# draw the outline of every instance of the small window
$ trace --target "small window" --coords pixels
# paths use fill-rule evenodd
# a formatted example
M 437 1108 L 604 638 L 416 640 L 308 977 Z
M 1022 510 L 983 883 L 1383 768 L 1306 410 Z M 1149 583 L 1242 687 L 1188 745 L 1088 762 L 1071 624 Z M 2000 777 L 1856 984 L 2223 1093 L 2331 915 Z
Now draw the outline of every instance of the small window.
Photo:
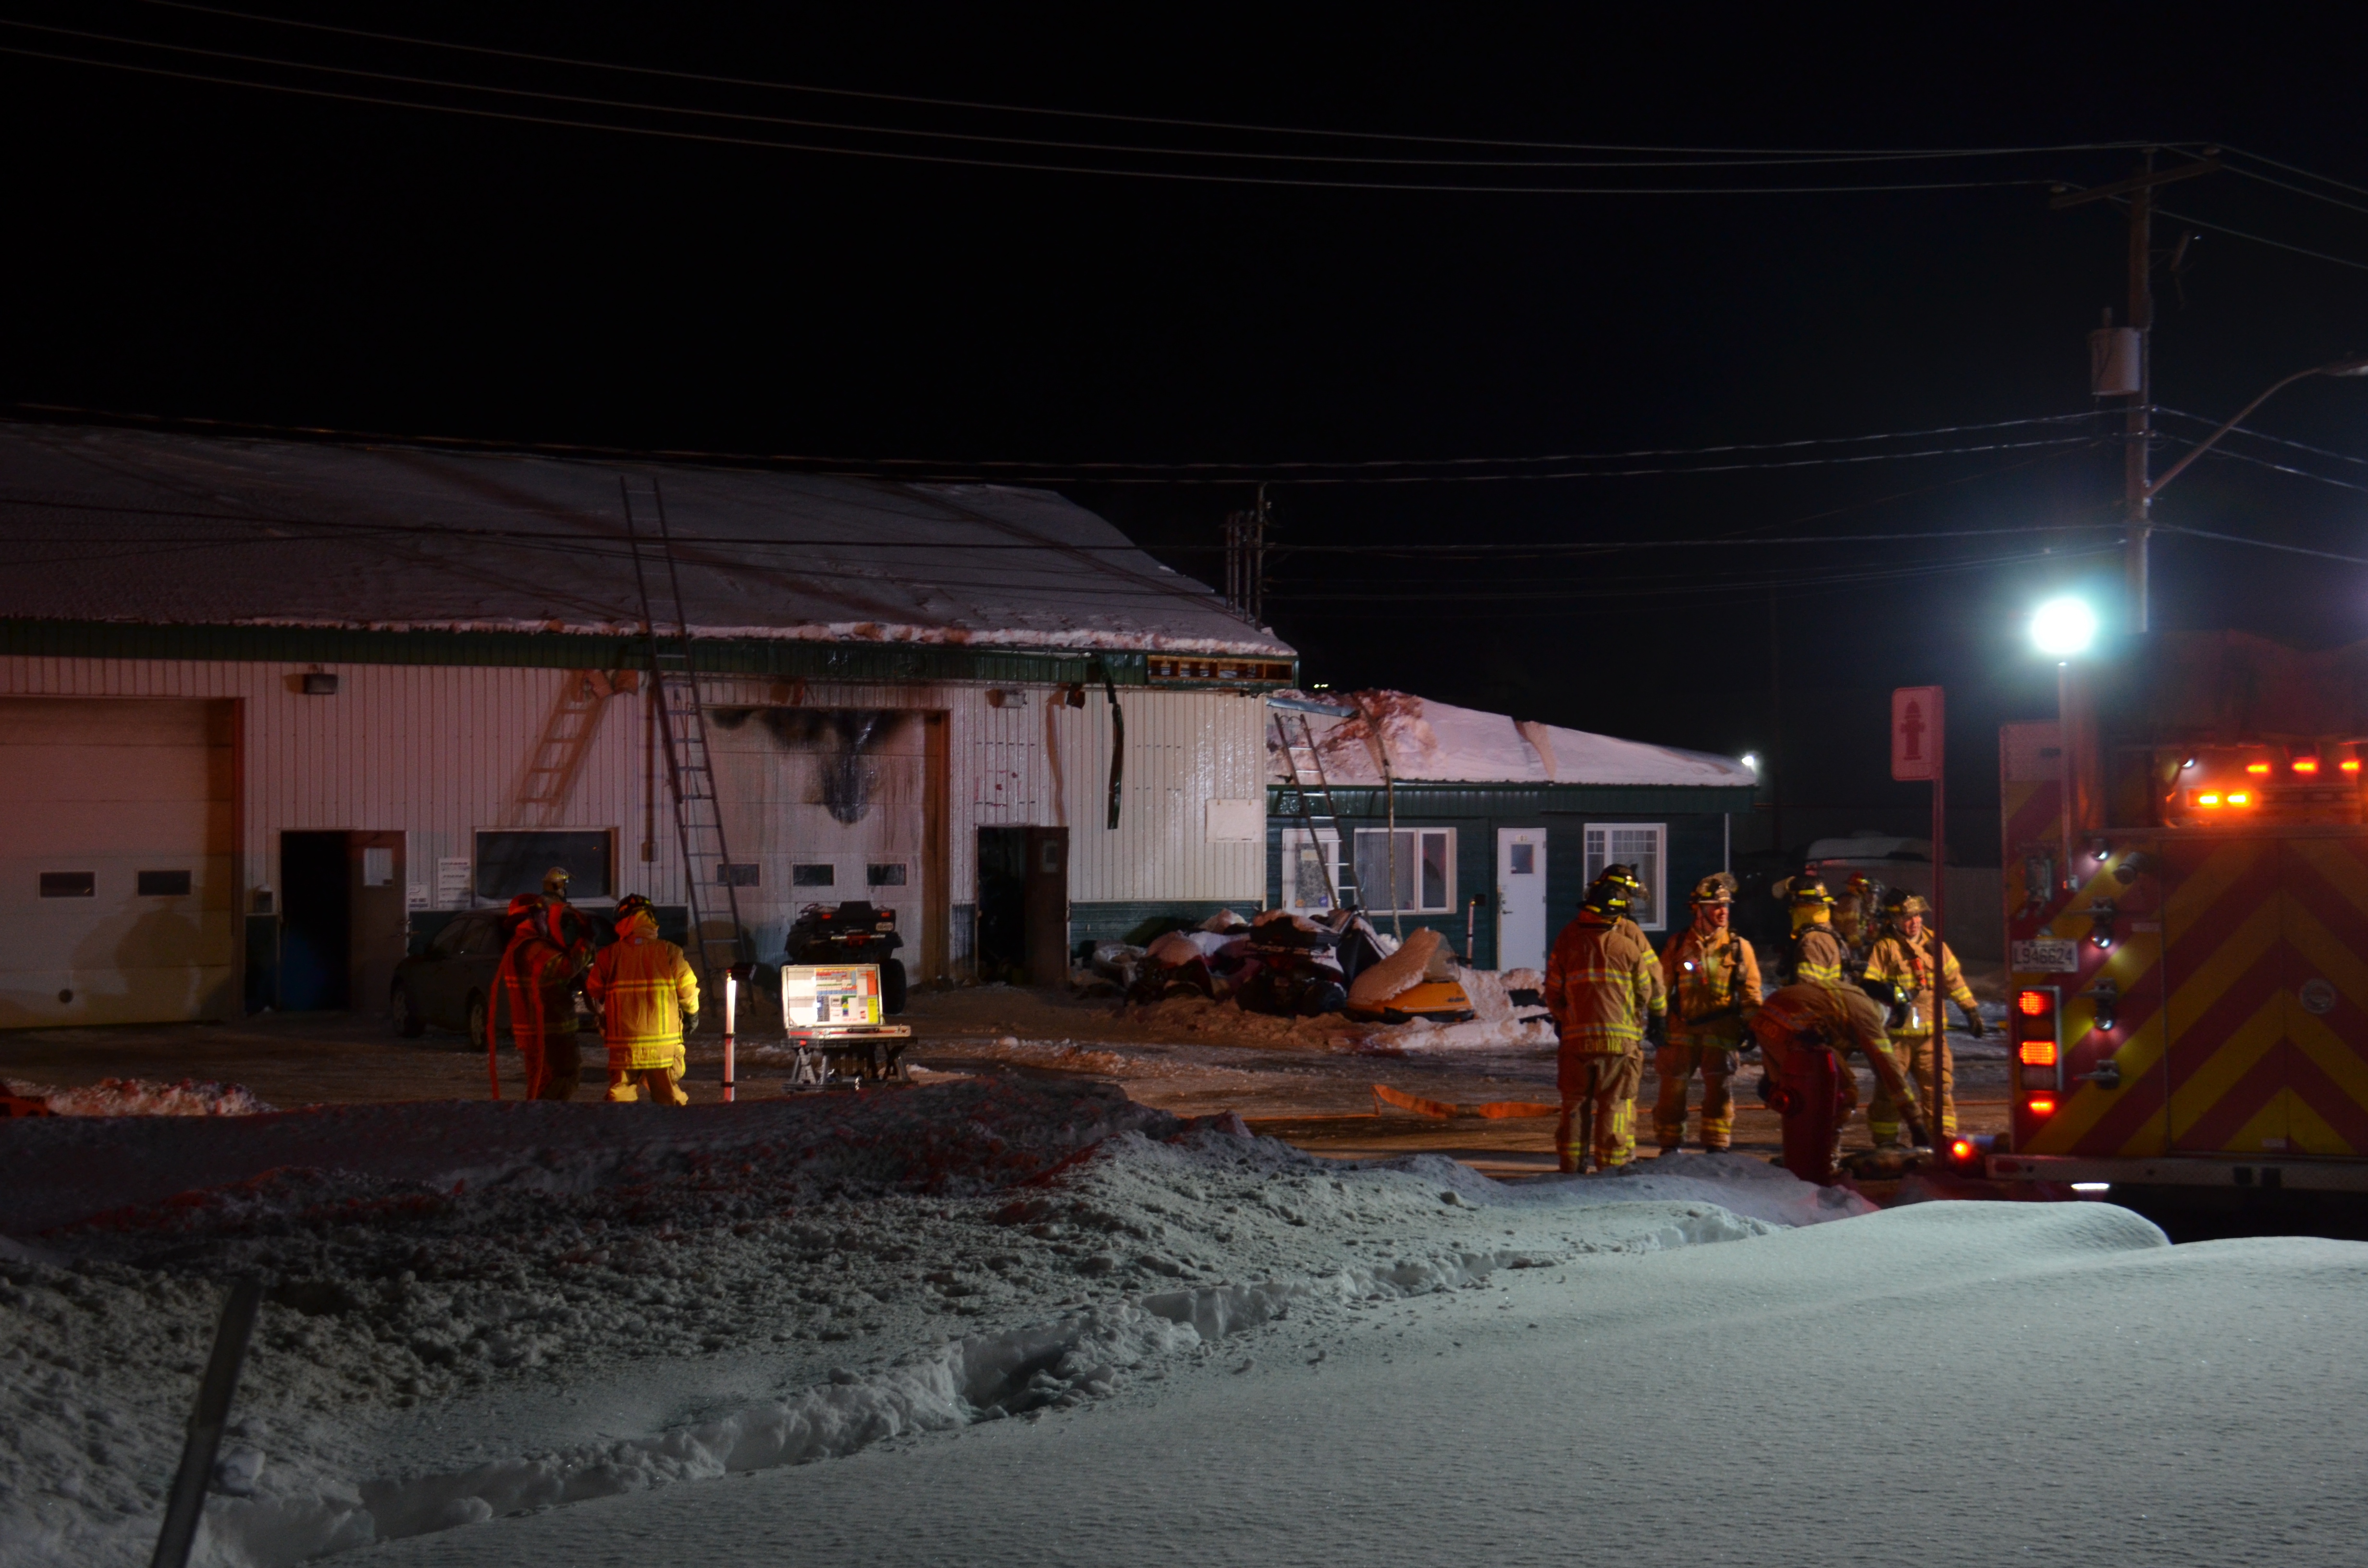
M 1355 836 L 1356 883 L 1367 909 L 1379 912 L 1444 913 L 1454 909 L 1453 829 L 1357 830 Z
M 505 903 L 517 894 L 541 892 L 546 873 L 554 867 L 569 873 L 568 896 L 572 902 L 598 902 L 613 896 L 611 833 L 599 831 L 487 831 L 475 834 L 474 892 L 479 898 Z
M 1535 845 L 1525 842 L 1516 842 L 1508 846 L 1508 875 L 1535 875 Z
M 908 868 L 904 862 L 893 863 L 874 863 L 867 866 L 867 884 L 871 887 L 900 887 L 907 885 Z
M 175 870 L 144 870 L 137 872 L 137 894 L 143 897 L 187 896 L 192 892 L 192 873 L 186 869 Z
M 1640 927 L 1649 930 L 1665 929 L 1663 877 L 1667 827 L 1662 824 L 1587 824 L 1584 828 L 1585 881 L 1590 885 L 1607 864 L 1623 863 L 1634 867 L 1644 889 L 1634 898 L 1632 916 Z
M 1281 878 L 1282 906 L 1294 912 L 1321 913 L 1330 912 L 1338 903 L 1341 877 L 1340 842 L 1338 834 L 1318 830 L 1313 837 L 1305 828 L 1285 828 L 1282 835 Z
M 733 887 L 755 887 L 759 885 L 759 866 L 756 863 L 719 863 L 717 881 L 723 885 Z
M 829 887 L 835 885 L 835 865 L 827 863 L 799 863 L 792 866 L 792 885 L 796 887 Z
M 43 872 L 39 874 L 40 897 L 46 898 L 95 897 L 95 873 L 87 871 L 76 872 Z

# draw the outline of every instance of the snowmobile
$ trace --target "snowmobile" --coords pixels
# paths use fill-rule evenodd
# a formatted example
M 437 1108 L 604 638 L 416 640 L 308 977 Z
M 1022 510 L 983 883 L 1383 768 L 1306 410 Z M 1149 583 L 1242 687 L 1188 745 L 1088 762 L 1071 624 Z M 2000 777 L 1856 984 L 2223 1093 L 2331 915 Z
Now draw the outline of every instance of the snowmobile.
M 784 950 L 784 965 L 876 964 L 880 969 L 882 1003 L 885 1013 L 892 1016 L 902 1013 L 907 999 L 907 975 L 902 961 L 892 956 L 902 945 L 894 908 L 877 908 L 866 901 L 848 901 L 836 905 L 808 904 L 789 929 Z
M 1244 1010 L 1275 1016 L 1314 1017 L 1340 1010 L 1348 999 L 1339 965 L 1331 953 L 1338 939 L 1337 934 L 1304 917 L 1275 910 L 1262 916 L 1248 930 L 1247 949 L 1258 966 L 1235 988 L 1234 999 Z

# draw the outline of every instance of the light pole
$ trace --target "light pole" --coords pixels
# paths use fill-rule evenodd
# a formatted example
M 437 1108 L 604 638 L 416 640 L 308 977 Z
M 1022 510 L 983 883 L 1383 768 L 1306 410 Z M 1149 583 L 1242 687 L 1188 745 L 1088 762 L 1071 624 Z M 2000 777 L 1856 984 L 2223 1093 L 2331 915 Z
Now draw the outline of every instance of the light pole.
M 2135 631 L 2150 631 L 2149 576 L 2150 508 L 2155 498 L 2183 472 L 2271 396 L 2297 381 L 2316 376 L 2353 377 L 2368 376 L 2368 358 L 2350 358 L 2294 372 L 2271 384 L 2155 480 L 2144 481 L 2142 463 L 2133 468 L 2130 505 L 2129 575 L 2132 589 Z
M 2073 829 L 2076 755 L 2073 705 L 2070 689 L 2070 661 L 2090 648 L 2099 630 L 2098 617 L 2087 601 L 2072 597 L 2062 597 L 2044 602 L 2034 612 L 2029 627 L 2031 638 L 2041 653 L 2058 661 L 2058 748 L 2062 865 L 2055 877 L 2059 885 L 2068 881 L 2074 843 Z

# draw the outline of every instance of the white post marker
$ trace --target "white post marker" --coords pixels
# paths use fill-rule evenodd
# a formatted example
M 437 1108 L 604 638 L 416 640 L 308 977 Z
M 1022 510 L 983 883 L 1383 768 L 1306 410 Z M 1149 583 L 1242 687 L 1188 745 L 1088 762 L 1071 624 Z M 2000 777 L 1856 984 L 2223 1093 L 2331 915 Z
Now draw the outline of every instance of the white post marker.
M 725 979 L 725 994 L 723 1033 L 723 1097 L 727 1104 L 735 1100 L 734 1069 L 735 1057 L 734 1022 L 735 1018 L 737 973 L 727 969 Z

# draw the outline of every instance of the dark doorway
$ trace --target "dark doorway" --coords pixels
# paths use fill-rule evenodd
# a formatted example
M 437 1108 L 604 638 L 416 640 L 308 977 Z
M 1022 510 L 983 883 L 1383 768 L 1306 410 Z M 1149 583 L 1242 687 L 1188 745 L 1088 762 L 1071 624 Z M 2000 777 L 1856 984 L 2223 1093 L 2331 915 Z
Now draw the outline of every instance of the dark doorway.
M 279 1006 L 287 1011 L 345 1009 L 351 1004 L 350 963 L 354 874 L 346 832 L 283 832 L 280 847 L 283 923 Z
M 980 982 L 1027 983 L 1027 926 L 1025 916 L 1025 874 L 1028 829 L 1022 827 L 983 827 L 977 831 L 977 933 L 976 963 Z
M 1046 986 L 1065 986 L 1069 975 L 1066 863 L 1069 830 L 1062 827 L 992 827 L 978 830 L 978 969 L 980 980 Z

